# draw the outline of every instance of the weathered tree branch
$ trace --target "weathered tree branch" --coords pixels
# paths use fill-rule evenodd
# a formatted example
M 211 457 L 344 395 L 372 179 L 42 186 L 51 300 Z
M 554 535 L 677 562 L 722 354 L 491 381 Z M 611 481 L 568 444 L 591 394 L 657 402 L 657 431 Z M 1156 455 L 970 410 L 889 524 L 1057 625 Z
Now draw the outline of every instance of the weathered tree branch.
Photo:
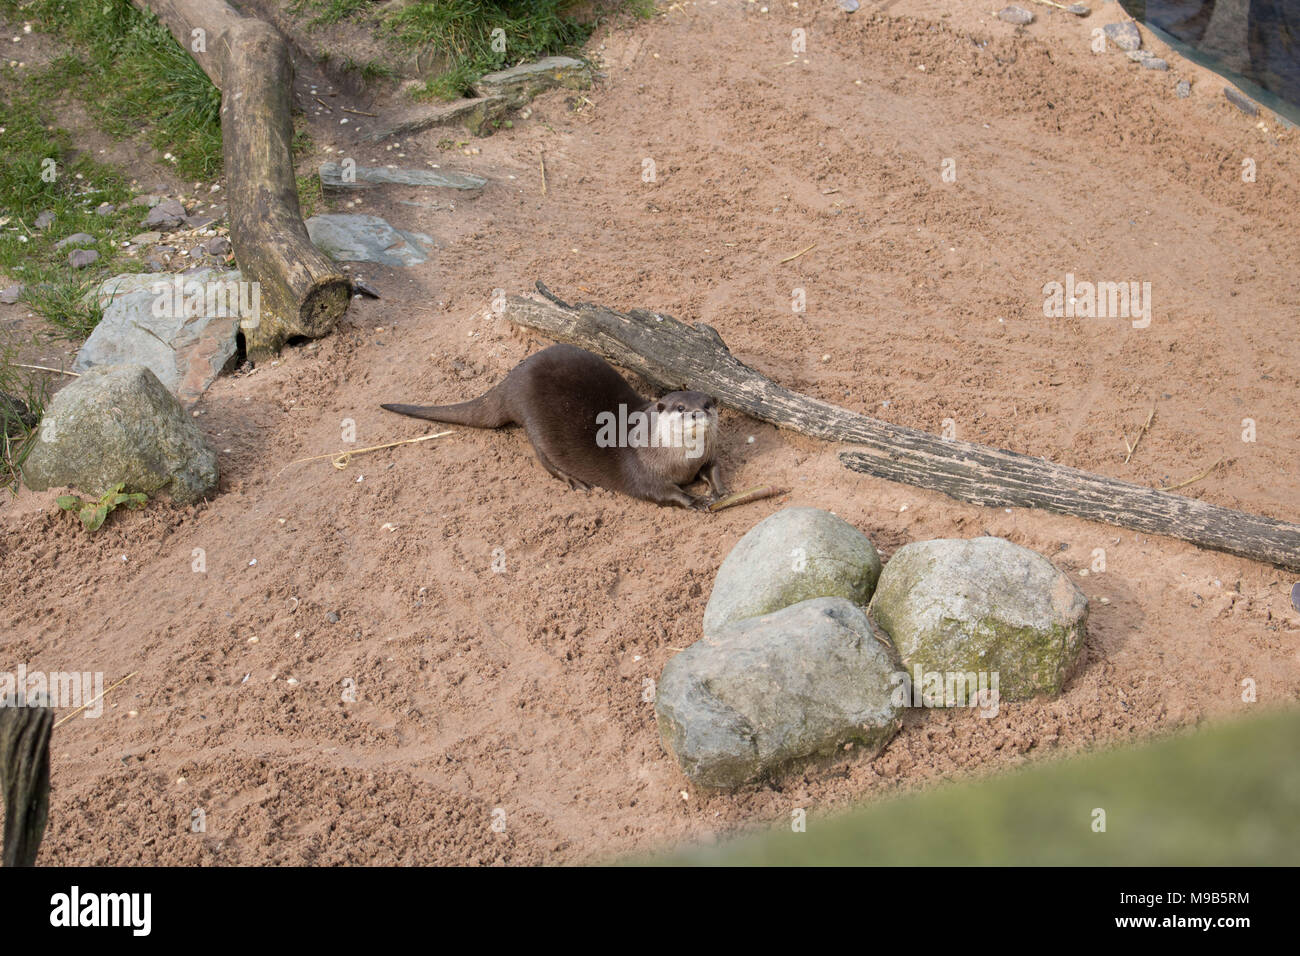
M 787 389 L 735 359 L 715 329 L 703 324 L 689 325 L 670 316 L 644 310 L 621 312 L 588 303 L 568 305 L 537 284 L 546 301 L 511 296 L 505 314 L 514 322 L 540 331 L 557 340 L 589 348 L 666 390 L 689 389 L 710 393 L 724 404 L 759 419 L 819 438 L 864 446 L 840 454 L 846 467 L 890 480 L 941 491 L 953 497 L 979 505 L 1031 507 L 1176 538 L 1294 570 L 1300 570 L 1300 525 L 1245 513 L 1086 472 L 1022 454 L 962 441 L 942 439 L 918 430 L 873 419 Z
M 346 311 L 351 285 L 335 264 L 312 245 L 300 212 L 291 147 L 292 136 L 291 99 L 293 72 L 286 43 L 272 25 L 243 17 L 221 0 L 131 0 L 140 9 L 153 12 L 222 92 L 223 155 L 228 183 L 231 240 L 244 280 L 259 284 L 260 314 L 256 323 L 242 322 L 249 357 L 256 360 L 275 354 L 292 336 L 320 337 L 333 329 Z
M 34 865 L 47 820 L 49 789 L 49 744 L 53 723 L 53 711 L 47 706 L 28 706 L 26 702 L 11 695 L 0 700 L 0 787 L 3 791 L 5 814 L 2 862 L 7 867 Z

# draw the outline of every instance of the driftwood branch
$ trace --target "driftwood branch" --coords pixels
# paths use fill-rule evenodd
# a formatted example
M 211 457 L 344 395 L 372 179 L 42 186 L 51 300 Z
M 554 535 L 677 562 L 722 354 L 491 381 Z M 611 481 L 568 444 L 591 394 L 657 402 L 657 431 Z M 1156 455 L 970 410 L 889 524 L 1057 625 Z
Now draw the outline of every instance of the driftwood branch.
M 5 867 L 34 865 L 47 820 L 49 789 L 49 745 L 53 724 L 53 711 L 47 706 L 30 706 L 12 695 L 0 700 L 0 788 L 3 792 L 5 815 L 2 862 Z
M 1170 537 L 1300 571 L 1300 525 L 1237 511 L 1067 467 L 1038 458 L 963 441 L 943 439 L 918 430 L 873 419 L 799 393 L 778 384 L 736 359 L 715 330 L 704 324 L 689 325 L 662 313 L 640 310 L 621 312 L 588 303 L 568 305 L 537 283 L 545 301 L 511 296 L 505 313 L 513 322 L 539 331 L 557 340 L 585 347 L 642 376 L 665 390 L 692 389 L 714 395 L 721 403 L 759 419 L 822 439 L 861 445 L 840 455 L 846 467 L 882 478 L 939 491 L 976 505 L 1032 507 Z
M 277 353 L 284 343 L 294 336 L 320 337 L 333 329 L 346 311 L 351 285 L 335 264 L 312 245 L 300 212 L 291 147 L 293 134 L 291 108 L 293 72 L 286 43 L 269 23 L 241 16 L 222 0 L 131 0 L 136 7 L 154 13 L 222 92 L 221 116 L 224 164 L 227 175 L 231 241 L 244 281 L 258 282 L 260 306 L 259 319 L 242 323 L 248 355 L 255 361 Z

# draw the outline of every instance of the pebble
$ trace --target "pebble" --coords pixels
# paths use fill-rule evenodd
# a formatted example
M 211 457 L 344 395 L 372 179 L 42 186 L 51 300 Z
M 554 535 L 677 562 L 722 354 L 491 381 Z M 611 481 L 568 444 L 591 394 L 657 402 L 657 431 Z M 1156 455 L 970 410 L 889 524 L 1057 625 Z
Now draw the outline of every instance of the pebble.
M 34 224 L 38 230 L 43 230 L 53 223 L 55 216 L 51 210 L 43 210 L 36 218 Z
M 95 208 L 95 214 L 99 216 L 109 216 L 115 213 L 117 207 L 110 203 L 104 202 Z
M 848 13 L 852 13 L 857 11 L 860 7 L 859 0 L 838 0 L 838 7 Z
M 1176 95 L 1180 98 L 1188 98 L 1191 94 L 1191 84 L 1186 80 L 1180 80 L 1176 85 L 1175 89 Z
M 332 611 L 327 613 L 326 620 L 330 623 L 339 623 L 341 617 L 335 612 Z
M 55 243 L 55 249 L 62 249 L 68 246 L 79 246 L 92 245 L 98 241 L 94 236 L 84 233 L 75 233 Z
M 1017 25 L 1026 25 L 1033 22 L 1034 18 L 1033 13 L 1021 7 L 1012 5 L 1004 8 L 997 13 L 998 18 L 1006 22 Z
M 1258 104 L 1234 87 L 1230 86 L 1224 86 L 1224 93 L 1227 99 L 1235 105 L 1243 112 L 1252 116 L 1257 116 L 1259 111 Z
M 0 290 L 0 304 L 11 305 L 16 303 L 21 296 L 24 287 L 20 285 L 15 285 L 10 287 Z
M 1136 25 L 1130 21 L 1107 24 L 1102 28 L 1108 40 L 1124 51 L 1137 51 L 1141 45 L 1141 36 Z
M 77 249 L 69 254 L 69 263 L 72 268 L 79 269 L 87 267 L 99 260 L 100 254 L 96 250 Z

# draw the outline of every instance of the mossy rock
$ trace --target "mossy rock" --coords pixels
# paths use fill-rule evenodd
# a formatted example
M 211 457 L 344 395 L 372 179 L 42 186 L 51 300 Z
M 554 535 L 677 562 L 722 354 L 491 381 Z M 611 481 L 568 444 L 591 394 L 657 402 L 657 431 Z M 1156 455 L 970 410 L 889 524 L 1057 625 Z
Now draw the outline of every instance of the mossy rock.
M 996 674 L 1000 699 L 1025 699 L 1039 694 L 1058 695 L 1080 657 L 1086 633 L 1088 601 L 1081 591 L 1043 556 L 1004 539 L 983 537 L 970 540 L 942 539 L 913 543 L 899 549 L 885 567 L 869 609 L 874 620 L 889 634 L 908 668 L 914 672 Z
M 858 529 L 830 512 L 810 507 L 791 507 L 775 513 L 754 526 L 737 543 L 720 566 L 703 619 L 703 631 L 707 635 L 728 624 L 766 614 L 816 597 L 841 597 L 864 608 L 869 604 L 882 568 L 879 554 L 869 538 Z

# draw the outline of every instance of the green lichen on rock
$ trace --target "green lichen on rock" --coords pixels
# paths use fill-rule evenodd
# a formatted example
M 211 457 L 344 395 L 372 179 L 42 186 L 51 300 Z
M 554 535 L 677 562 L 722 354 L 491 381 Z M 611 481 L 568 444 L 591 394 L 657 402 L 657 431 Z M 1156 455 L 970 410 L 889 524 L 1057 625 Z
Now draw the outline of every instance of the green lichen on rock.
M 865 608 L 869 603 L 881 572 L 881 560 L 871 540 L 854 526 L 825 510 L 805 507 L 785 508 L 758 523 L 738 541 L 720 567 L 704 616 L 703 629 L 706 635 L 728 624 L 766 614 L 816 597 L 841 597 Z
M 1012 700 L 1059 693 L 1082 653 L 1088 610 L 1087 599 L 1071 581 L 1042 556 L 1003 539 L 986 537 L 971 540 L 945 539 L 913 543 L 898 550 L 883 571 L 870 608 L 873 619 L 890 635 L 908 668 L 915 672 L 970 672 L 997 674 L 1000 698 Z

